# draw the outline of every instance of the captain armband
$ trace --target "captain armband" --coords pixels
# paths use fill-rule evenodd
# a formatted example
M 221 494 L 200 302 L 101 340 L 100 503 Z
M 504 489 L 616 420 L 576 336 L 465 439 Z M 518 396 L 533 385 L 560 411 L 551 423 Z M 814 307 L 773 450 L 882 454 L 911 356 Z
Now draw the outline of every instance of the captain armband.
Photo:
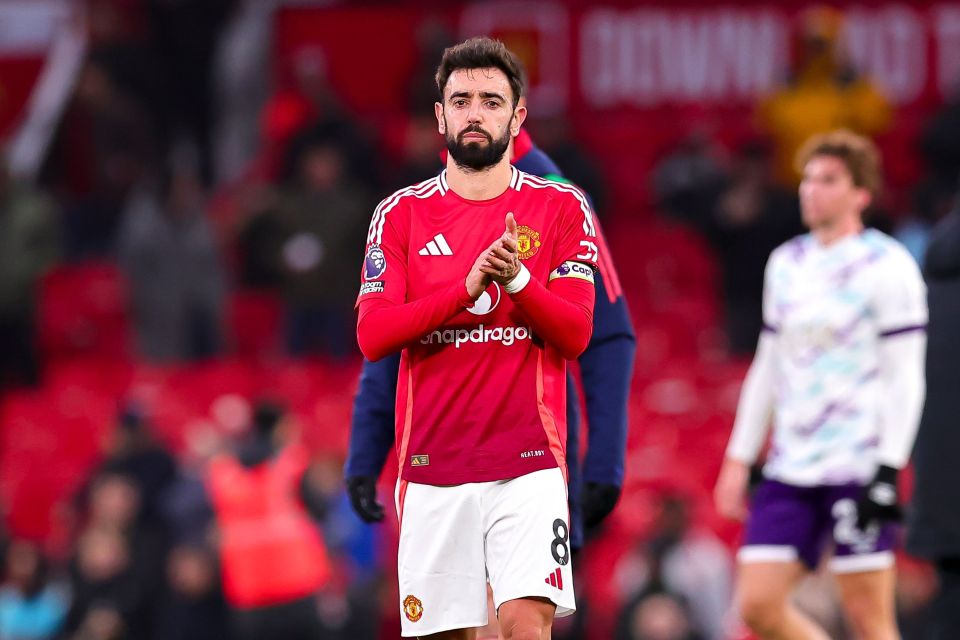
M 588 282 L 594 285 L 595 280 L 593 268 L 583 263 L 575 261 L 566 261 L 551 272 L 548 280 L 552 281 L 559 278 L 573 278 L 583 280 Z

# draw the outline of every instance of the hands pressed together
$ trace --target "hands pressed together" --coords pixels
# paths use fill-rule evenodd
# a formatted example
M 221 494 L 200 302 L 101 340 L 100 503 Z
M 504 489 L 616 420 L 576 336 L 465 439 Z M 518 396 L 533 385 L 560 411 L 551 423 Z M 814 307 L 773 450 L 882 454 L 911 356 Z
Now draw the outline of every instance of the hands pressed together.
M 475 299 L 479 297 L 491 282 L 496 282 L 501 285 L 505 285 L 512 281 L 519 273 L 521 269 L 521 265 L 518 253 L 518 236 L 517 225 L 512 212 L 508 212 L 505 217 L 505 232 L 479 255 L 466 279 L 466 285 L 469 295 Z

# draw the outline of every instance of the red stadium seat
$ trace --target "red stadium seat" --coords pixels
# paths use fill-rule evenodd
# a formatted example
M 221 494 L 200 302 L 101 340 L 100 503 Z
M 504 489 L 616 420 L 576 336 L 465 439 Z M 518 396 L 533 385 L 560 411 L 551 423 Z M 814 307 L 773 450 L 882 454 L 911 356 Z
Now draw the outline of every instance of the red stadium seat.
M 81 265 L 69 265 L 56 268 L 43 279 L 40 292 L 39 335 L 42 352 L 47 360 L 95 354 L 103 357 L 127 359 L 130 347 L 126 307 L 125 284 L 117 266 L 105 263 L 90 263 Z
M 7 507 L 7 524 L 14 534 L 36 539 L 44 538 L 52 532 L 56 504 L 70 499 L 100 457 L 115 414 L 115 405 L 110 398 L 78 387 L 54 391 L 13 394 L 7 397 L 0 411 L 0 499 Z
M 231 329 L 234 351 L 240 358 L 261 358 L 278 353 L 282 318 L 282 304 L 278 296 L 272 293 L 259 291 L 241 290 L 231 296 L 228 304 L 229 324 Z

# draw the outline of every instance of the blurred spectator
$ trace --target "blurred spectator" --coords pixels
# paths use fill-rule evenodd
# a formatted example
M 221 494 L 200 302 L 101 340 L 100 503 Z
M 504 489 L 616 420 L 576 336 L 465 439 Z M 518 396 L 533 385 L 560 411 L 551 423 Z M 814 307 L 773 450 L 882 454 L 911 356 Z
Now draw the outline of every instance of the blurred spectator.
M 662 590 L 653 590 L 640 594 L 631 600 L 620 614 L 614 640 L 701 640 L 706 637 L 698 632 L 682 597 Z
M 437 120 L 433 115 L 423 116 L 410 116 L 404 135 L 402 154 L 397 165 L 397 169 L 391 180 L 391 189 L 398 189 L 424 181 L 440 173 L 443 167 L 440 154 L 443 148 L 443 138 L 437 134 Z
M 818 6 L 804 10 L 800 15 L 800 40 L 792 74 L 784 85 L 761 102 L 758 115 L 761 128 L 771 136 L 775 144 L 775 176 L 785 186 L 797 186 L 800 177 L 793 163 L 800 146 L 813 135 L 839 128 L 847 128 L 870 137 L 883 132 L 891 121 L 891 107 L 875 85 L 855 72 L 845 59 L 839 45 L 839 38 L 843 27 L 841 11 L 827 6 Z
M 379 544 L 383 533 L 382 528 L 367 526 L 352 509 L 343 481 L 343 466 L 341 458 L 327 455 L 319 458 L 308 471 L 305 479 L 316 505 L 312 511 L 319 516 L 322 509 L 322 529 L 330 554 L 332 578 L 319 595 L 319 610 L 325 640 L 349 640 L 375 637 L 381 603 L 370 596 L 382 586 L 384 575 L 378 563 Z
M 213 530 L 214 516 L 212 504 L 206 490 L 205 479 L 207 465 L 211 457 L 219 453 L 223 445 L 223 436 L 211 429 L 204 429 L 188 434 L 188 451 L 181 457 L 175 478 L 160 498 L 160 509 L 171 544 L 177 546 L 203 547 L 214 538 Z
M 68 595 L 63 588 L 48 581 L 46 558 L 35 544 L 21 540 L 12 543 L 6 553 L 6 579 L 0 590 L 0 640 L 45 640 L 54 638 L 64 624 L 68 606 Z
M 457 42 L 446 23 L 440 18 L 428 17 L 419 24 L 414 35 L 417 47 L 417 60 L 408 84 L 406 105 L 408 114 L 418 114 L 433 113 L 434 105 L 438 98 L 435 76 L 438 60 L 442 59 L 443 51 Z M 426 178 L 427 176 L 419 180 L 403 182 L 402 187 Z M 432 118 L 433 122 L 436 136 L 436 120 Z
M 68 256 L 73 259 L 107 256 L 115 249 L 117 229 L 128 194 L 154 157 L 153 127 L 141 106 L 119 86 L 106 67 L 94 57 L 86 65 L 79 76 L 73 101 L 62 120 L 46 172 L 46 178 L 66 202 L 65 223 Z
M 960 177 L 960 89 L 926 123 L 920 136 L 919 145 L 928 170 L 913 191 L 914 213 L 900 223 L 896 236 L 908 249 L 921 264 L 934 225 L 951 211 L 960 192 L 958 184 Z
M 726 326 L 730 350 L 743 356 L 754 352 L 762 324 L 761 310 L 764 272 L 767 259 L 772 250 L 793 236 L 803 231 L 797 198 L 776 184 L 771 174 L 769 149 L 759 143 L 747 143 L 737 153 L 729 176 L 724 176 L 706 153 L 686 155 L 690 151 L 682 151 L 663 164 L 658 172 L 656 185 L 666 211 L 696 226 L 712 245 L 721 265 L 723 292 L 726 310 Z
M 316 596 L 329 577 L 327 554 L 319 530 L 309 519 L 308 512 L 319 517 L 325 510 L 325 504 L 312 493 L 305 474 L 309 462 L 306 451 L 295 441 L 294 424 L 278 406 L 261 402 L 255 409 L 253 431 L 236 455 L 220 454 L 211 460 L 208 471 L 208 484 L 219 532 L 219 553 L 225 596 L 230 607 L 235 636 L 240 640 L 307 640 L 322 636 Z
M 262 116 L 264 153 L 269 175 L 284 181 L 295 177 L 304 148 L 323 142 L 338 147 L 346 160 L 345 168 L 353 178 L 368 185 L 376 184 L 379 170 L 376 154 L 367 135 L 358 125 L 329 82 L 326 57 L 320 48 L 301 48 L 284 68 L 278 83 L 280 89 L 267 101 Z
M 149 116 L 150 124 L 154 126 L 162 120 L 161 88 L 156 80 L 159 74 L 157 57 L 152 53 L 147 31 L 147 17 L 142 3 L 122 0 L 86 0 L 86 22 L 89 36 L 90 60 L 105 71 L 123 94 L 127 95 Z
M 355 268 L 357 255 L 361 254 L 372 209 L 372 197 L 362 186 L 350 178 L 346 170 L 346 159 L 337 146 L 322 141 L 305 147 L 298 158 L 296 176 L 281 193 L 274 207 L 263 214 L 274 217 L 279 233 L 280 244 L 275 247 L 274 261 L 281 275 L 287 315 L 286 336 L 287 349 L 292 354 L 325 353 L 340 357 L 350 353 L 355 342 L 352 310 L 356 295 L 356 284 L 343 275 Z M 266 236 L 264 242 L 272 241 Z
M 211 142 L 213 125 L 213 64 L 220 33 L 238 0 L 147 0 L 146 5 L 150 32 L 161 74 L 160 80 L 164 118 L 162 139 L 172 141 L 185 136 L 198 150 L 199 159 L 198 176 L 204 186 L 211 186 L 213 179 Z
M 571 123 L 562 116 L 539 119 L 533 126 L 538 146 L 553 159 L 568 180 L 575 184 L 588 194 L 592 200 L 594 209 L 602 216 L 607 210 L 606 191 L 607 186 L 598 160 L 591 155 L 576 139 L 574 129 Z
M 139 491 L 141 505 L 139 511 L 140 519 L 149 526 L 159 527 L 161 523 L 159 503 L 164 493 L 176 477 L 176 463 L 171 454 L 155 441 L 151 433 L 152 425 L 144 407 L 132 401 L 122 409 L 101 469 L 133 479 Z
M 86 594 L 88 599 L 74 602 L 75 610 L 78 606 L 83 614 L 99 600 L 108 596 L 124 619 L 124 627 L 135 637 L 145 637 L 156 621 L 156 610 L 163 583 L 163 571 L 166 542 L 162 532 L 152 523 L 148 523 L 140 518 L 142 499 L 137 482 L 133 477 L 105 470 L 96 476 L 91 483 L 88 495 L 85 531 L 80 538 L 87 542 L 78 546 L 75 578 L 80 587 L 74 592 Z M 114 593 L 122 594 L 121 600 L 112 600 Z M 76 611 L 72 621 L 77 622 Z
M 38 384 L 39 376 L 36 348 L 37 297 L 39 280 L 47 268 L 55 261 L 57 254 L 57 232 L 54 203 L 47 197 L 25 184 L 16 182 L 9 176 L 4 159 L 0 155 L 0 390 L 13 384 Z
M 896 599 L 897 622 L 902 638 L 909 639 L 937 640 L 933 625 L 935 621 L 931 605 L 936 601 L 937 579 L 935 569 L 925 563 L 918 562 L 907 556 L 898 561 L 897 572 Z M 940 630 L 940 638 L 945 637 Z
M 925 124 L 919 140 L 919 145 L 927 164 L 929 175 L 922 185 L 931 191 L 949 194 L 955 193 L 957 189 L 957 181 L 960 177 L 960 85 L 954 93 Z
M 120 532 L 106 528 L 91 527 L 82 534 L 78 541 L 71 582 L 72 602 L 67 618 L 66 630 L 77 640 L 131 640 L 149 637 L 142 625 L 137 626 L 145 604 L 143 594 L 134 576 L 129 545 Z M 144 633 L 139 635 L 134 629 Z
M 934 226 L 948 213 L 957 195 L 957 190 L 938 186 L 929 178 L 919 185 L 913 192 L 913 210 L 897 222 L 893 235 L 904 245 L 919 265 L 923 265 L 924 258 Z M 950 184 L 956 187 L 956 180 L 952 180 Z
M 217 183 L 232 182 L 240 178 L 257 155 L 261 143 L 258 124 L 261 112 L 268 97 L 269 85 L 272 78 L 268 67 L 262 63 L 272 55 L 273 12 L 277 3 L 273 0 L 239 0 L 226 24 L 215 57 L 214 89 L 217 113 L 214 135 L 214 160 Z
M 69 636 L 70 640 L 132 640 L 137 637 L 128 631 L 121 611 L 115 605 L 105 602 L 97 602 L 91 607 L 82 620 L 75 633 Z
M 671 216 L 685 220 L 700 220 L 709 216 L 716 206 L 716 202 L 728 180 L 723 154 L 709 134 L 702 130 L 695 130 L 657 164 L 653 172 L 653 188 L 661 208 Z
M 641 596 L 649 592 L 666 591 L 684 599 L 688 603 L 693 629 L 702 630 L 705 639 L 721 640 L 729 627 L 728 612 L 731 602 L 732 565 L 728 550 L 709 529 L 694 526 L 690 519 L 690 502 L 683 495 L 667 493 L 661 498 L 659 514 L 650 539 L 620 561 L 614 572 L 622 594 L 636 606 L 643 600 Z M 637 613 L 631 613 L 632 619 L 636 618 Z M 656 606 L 658 611 L 666 606 Z
M 216 564 L 212 553 L 205 548 L 189 545 L 175 547 L 169 555 L 167 566 L 167 579 L 169 591 L 159 617 L 158 639 L 167 640 L 229 640 L 232 636 L 229 627 L 228 610 L 220 590 Z
M 960 637 L 960 485 L 955 453 L 960 445 L 956 416 L 957 399 L 960 395 L 960 378 L 957 374 L 957 363 L 960 358 L 960 334 L 956 331 L 960 324 L 960 206 L 937 226 L 926 256 L 925 275 L 928 287 L 929 316 L 926 370 L 926 400 L 914 452 L 915 486 L 909 520 L 907 547 L 910 552 L 935 563 L 940 590 L 933 605 L 933 630 L 929 638 L 936 640 Z
M 121 265 L 130 284 L 132 313 L 141 355 L 150 361 L 193 360 L 214 356 L 223 348 L 223 310 L 226 287 L 215 238 L 205 215 L 203 191 L 198 176 L 183 163 L 175 163 L 162 177 L 157 189 L 142 189 L 133 196 L 124 216 L 119 243 Z

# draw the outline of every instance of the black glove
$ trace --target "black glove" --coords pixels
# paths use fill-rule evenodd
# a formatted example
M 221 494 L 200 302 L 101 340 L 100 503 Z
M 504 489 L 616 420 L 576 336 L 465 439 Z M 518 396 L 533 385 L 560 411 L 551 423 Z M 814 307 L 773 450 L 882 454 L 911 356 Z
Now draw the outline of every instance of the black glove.
M 857 528 L 863 531 L 873 522 L 894 522 L 902 520 L 902 513 L 898 501 L 897 483 L 898 469 L 882 465 L 878 469 L 874 478 L 864 489 L 862 494 L 857 502 Z
M 347 479 L 346 484 L 352 508 L 362 520 L 368 523 L 374 523 L 384 521 L 384 506 L 377 501 L 376 486 L 377 477 L 369 476 L 356 476 Z
M 611 513 L 618 501 L 621 491 L 620 487 L 615 485 L 587 482 L 583 488 L 581 499 L 583 521 L 585 529 L 591 529 L 597 526 Z

